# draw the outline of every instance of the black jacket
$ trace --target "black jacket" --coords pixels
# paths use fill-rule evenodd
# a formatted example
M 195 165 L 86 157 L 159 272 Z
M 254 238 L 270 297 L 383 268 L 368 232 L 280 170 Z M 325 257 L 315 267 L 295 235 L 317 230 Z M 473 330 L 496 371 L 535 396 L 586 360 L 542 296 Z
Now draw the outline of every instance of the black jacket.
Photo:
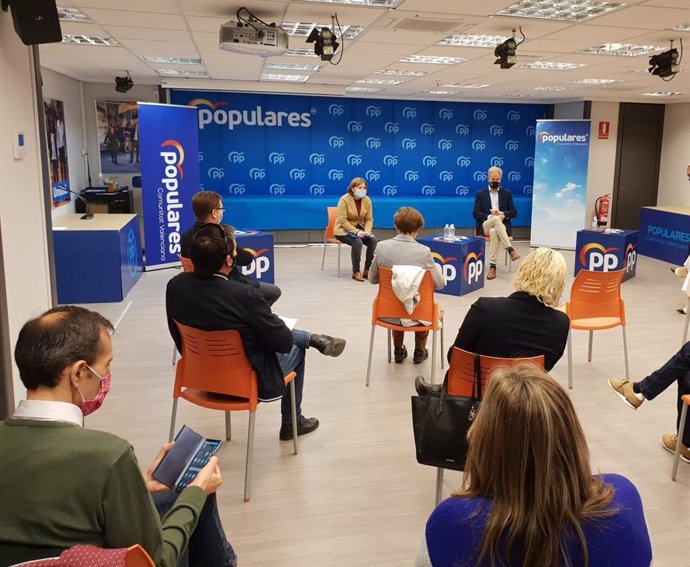
M 273 314 L 264 299 L 254 287 L 242 284 L 218 274 L 209 278 L 204 278 L 188 271 L 174 277 L 168 283 L 166 291 L 166 308 L 169 330 L 177 347 L 181 352 L 181 340 L 172 319 L 188 326 L 207 331 L 234 329 L 240 333 L 246 354 L 257 374 L 259 399 L 266 401 L 281 397 L 285 389 L 283 374 L 275 354 L 290 352 L 293 342 L 292 333 L 279 317 Z
M 507 297 L 480 297 L 470 308 L 460 328 L 453 346 L 472 352 L 495 357 L 514 358 L 545 355 L 545 370 L 550 371 L 563 354 L 566 345 L 569 328 L 569 318 L 565 313 L 546 306 L 533 296 L 524 292 L 516 292 Z M 452 346 L 448 353 L 448 361 L 452 352 Z
M 482 235 L 482 223 L 486 221 L 491 209 L 491 200 L 488 187 L 477 191 L 474 204 L 473 215 L 476 222 L 476 234 Z M 499 208 L 505 215 L 503 222 L 506 227 L 507 234 L 511 236 L 512 230 L 511 219 L 517 217 L 517 211 L 514 203 L 512 194 L 510 190 L 500 187 L 498 192 L 499 202 Z

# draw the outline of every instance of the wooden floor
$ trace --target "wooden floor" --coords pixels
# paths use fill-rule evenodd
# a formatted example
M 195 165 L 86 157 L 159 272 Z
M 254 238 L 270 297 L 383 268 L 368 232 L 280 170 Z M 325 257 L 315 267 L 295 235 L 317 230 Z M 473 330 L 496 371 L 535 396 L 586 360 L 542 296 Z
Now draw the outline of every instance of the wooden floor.
M 222 520 L 242 566 L 258 567 L 391 566 L 411 565 L 419 549 L 427 517 L 434 506 L 435 469 L 416 464 L 410 416 L 410 399 L 416 374 L 430 375 L 431 359 L 422 364 L 387 364 L 385 332 L 378 328 L 371 386 L 364 386 L 370 327 L 370 308 L 377 287 L 350 279 L 346 254 L 342 279 L 336 276 L 336 249 L 328 248 L 325 271 L 320 272 L 321 246 L 276 249 L 276 280 L 284 293 L 273 309 L 279 314 L 299 318 L 298 328 L 347 338 L 347 347 L 340 359 L 326 358 L 313 349 L 308 352 L 303 414 L 320 418 L 321 426 L 315 433 L 300 438 L 300 455 L 292 456 L 292 443 L 278 441 L 279 403 L 261 405 L 257 414 L 252 501 L 242 502 L 246 441 L 247 414 L 237 413 L 233 420 L 233 438 L 219 453 L 224 482 L 218 498 Z M 642 496 L 654 551 L 654 567 L 690 567 L 687 542 L 690 531 L 690 465 L 681 462 L 677 483 L 670 480 L 672 456 L 661 448 L 661 435 L 675 429 L 675 387 L 635 412 L 622 403 L 607 386 L 607 377 L 624 375 L 621 328 L 595 333 L 593 362 L 586 362 L 587 333 L 574 332 L 575 387 L 571 394 L 588 439 L 594 471 L 620 473 L 632 479 Z M 123 304 L 90 305 L 119 324 L 114 339 L 113 388 L 104 407 L 86 420 L 88 427 L 110 431 L 131 441 L 142 466 L 146 466 L 167 437 L 172 401 L 172 345 L 165 322 L 164 293 L 166 282 L 180 271 L 169 269 L 145 274 Z M 640 256 L 636 278 L 624 284 L 632 378 L 641 378 L 661 365 L 681 344 L 683 318 L 674 311 L 683 303 L 679 280 L 670 274 L 667 264 Z M 469 306 L 480 295 L 498 296 L 510 293 L 512 277 L 499 262 L 498 279 L 486 283 L 484 289 L 465 297 L 438 295 L 447 315 L 446 347 L 451 344 Z M 222 438 L 224 431 L 223 415 L 181 402 L 177 419 L 209 437 Z M 561 383 L 567 385 L 567 354 L 551 373 Z M 447 472 L 444 487 L 446 496 L 460 481 L 459 473 Z M 523 256 L 530 251 L 526 242 L 515 245 Z M 572 273 L 574 253 L 564 252 Z

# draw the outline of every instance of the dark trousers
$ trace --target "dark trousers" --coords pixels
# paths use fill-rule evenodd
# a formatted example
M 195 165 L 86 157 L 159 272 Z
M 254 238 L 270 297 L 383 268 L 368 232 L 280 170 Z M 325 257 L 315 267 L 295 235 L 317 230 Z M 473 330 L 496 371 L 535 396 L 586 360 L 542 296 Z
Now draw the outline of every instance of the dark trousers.
M 677 409 L 677 425 L 678 429 L 683 403 L 680 397 L 690 393 L 690 342 L 688 342 L 660 368 L 639 382 L 639 389 L 646 399 L 652 400 L 675 382 L 678 384 Z M 682 442 L 685 447 L 690 447 L 690 411 L 686 421 Z
M 364 269 L 366 271 L 370 269 L 373 259 L 375 250 L 377 245 L 377 241 L 375 237 L 369 237 L 362 239 L 358 237 L 354 237 L 349 234 L 344 236 L 334 235 L 339 241 L 351 247 L 352 273 L 361 272 L 361 255 L 363 246 L 367 246 Z

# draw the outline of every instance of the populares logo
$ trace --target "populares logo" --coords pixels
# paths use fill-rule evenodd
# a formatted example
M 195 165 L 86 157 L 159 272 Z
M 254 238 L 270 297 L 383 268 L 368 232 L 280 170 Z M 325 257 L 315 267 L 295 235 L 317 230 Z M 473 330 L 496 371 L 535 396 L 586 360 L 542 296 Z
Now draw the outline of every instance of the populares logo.
M 325 190 L 325 185 L 319 184 L 312 184 L 309 190 L 312 195 L 317 196 L 321 196 L 325 194 L 326 188 Z
M 466 156 L 461 156 L 457 158 L 456 162 L 458 166 L 463 168 L 468 167 L 471 165 L 471 158 Z
M 208 99 L 195 99 L 186 104 L 198 108 L 198 122 L 200 131 L 212 123 L 221 126 L 225 126 L 232 131 L 236 126 L 279 127 L 283 126 L 309 128 L 312 124 L 312 112 L 295 112 L 264 110 L 259 104 L 253 109 L 243 110 L 227 108 L 231 104 L 223 100 L 213 104 Z
M 243 152 L 233 151 L 228 154 L 228 159 L 229 163 L 238 164 L 244 163 L 245 159 L 245 153 Z M 270 157 L 269 155 L 269 159 L 270 161 Z M 273 155 L 275 154 L 270 154 Z
M 537 139 L 539 143 L 571 143 L 575 142 L 582 143 L 587 142 L 588 135 L 586 134 L 577 135 L 564 133 L 565 134 L 552 134 L 547 131 L 543 131 L 538 134 Z
M 224 177 L 225 173 L 223 168 L 214 167 L 210 167 L 207 173 L 207 174 L 210 179 L 221 179 Z
M 241 267 L 242 274 L 246 276 L 253 275 L 257 280 L 261 279 L 262 275 L 269 271 L 270 267 L 270 260 L 266 253 L 271 251 L 267 248 L 256 250 L 249 248 L 244 249 L 253 255 L 254 259 L 250 265 Z
M 322 165 L 324 164 L 326 160 L 325 158 L 325 154 L 312 153 L 309 158 L 309 162 L 313 165 Z
M 272 195 L 277 196 L 281 196 L 285 194 L 286 192 L 286 186 L 283 184 L 271 184 L 269 187 L 269 193 Z
M 161 145 L 161 150 L 159 154 L 162 160 L 163 172 L 161 179 L 161 185 L 158 189 L 158 197 L 159 225 L 167 224 L 167 239 L 168 253 L 172 255 L 179 254 L 181 250 L 180 237 L 181 228 L 180 223 L 180 210 L 185 206 L 180 202 L 179 187 L 179 180 L 184 178 L 183 164 L 185 159 L 184 148 L 178 140 L 166 140 Z M 161 241 L 161 251 L 162 253 L 164 244 Z M 165 254 L 163 253 L 161 259 L 165 261 Z
M 466 257 L 463 267 L 463 278 L 467 285 L 479 282 L 481 276 L 483 272 L 484 263 L 482 259 L 483 253 L 470 252 Z
M 580 266 L 589 270 L 607 272 L 617 269 L 619 261 L 617 255 L 612 253 L 620 249 L 614 247 L 606 248 L 598 243 L 589 243 L 582 247 L 579 256 Z
M 637 257 L 636 244 L 630 243 L 626 246 L 624 258 L 625 260 L 625 272 L 633 272 L 635 269 Z
M 457 262 L 458 258 L 454 257 L 444 257 L 440 254 L 436 252 L 432 252 L 432 258 L 439 263 L 444 276 L 447 282 L 455 280 L 457 276 L 457 268 L 450 262 Z
M 397 193 L 397 186 L 393 185 L 384 185 L 383 189 L 382 190 L 383 195 L 390 196 L 395 196 Z

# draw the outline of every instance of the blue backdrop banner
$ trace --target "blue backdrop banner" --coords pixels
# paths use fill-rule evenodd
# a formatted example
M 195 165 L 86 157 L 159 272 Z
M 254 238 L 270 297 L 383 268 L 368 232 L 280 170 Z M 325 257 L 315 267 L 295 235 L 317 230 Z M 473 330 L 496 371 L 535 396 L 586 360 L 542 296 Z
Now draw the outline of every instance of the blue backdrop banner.
M 143 103 L 139 103 L 140 144 L 142 183 L 142 196 L 146 260 L 146 268 L 163 267 L 179 262 L 181 233 L 194 223 L 194 216 L 191 209 L 191 198 L 199 188 L 199 173 L 197 125 L 197 114 L 194 109 L 179 106 Z
M 377 198 L 410 198 L 432 201 L 441 198 L 473 198 L 476 190 L 486 186 L 486 170 L 493 164 L 504 169 L 504 183 L 517 196 L 532 197 L 533 155 L 536 120 L 544 117 L 545 105 L 519 105 L 332 98 L 327 97 L 172 90 L 172 103 L 198 108 L 200 179 L 203 188 L 220 192 L 225 198 L 258 198 L 278 202 L 282 198 L 315 199 L 329 197 L 333 202 L 344 193 L 350 180 L 357 176 L 367 178 L 370 196 Z
M 531 231 L 531 246 L 545 246 L 570 249 L 575 249 L 577 231 L 583 229 L 585 222 L 585 201 L 586 195 L 590 132 L 590 120 L 538 120 L 537 125 L 535 153 L 534 186 Z

